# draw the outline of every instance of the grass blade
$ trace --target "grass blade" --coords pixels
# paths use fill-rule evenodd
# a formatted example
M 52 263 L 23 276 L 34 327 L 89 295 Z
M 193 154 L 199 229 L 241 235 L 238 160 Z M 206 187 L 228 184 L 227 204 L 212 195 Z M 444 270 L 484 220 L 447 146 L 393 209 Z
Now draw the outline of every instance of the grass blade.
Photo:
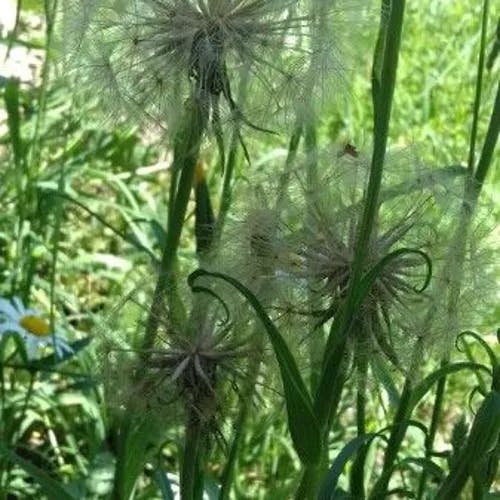
M 42 488 L 49 498 L 61 500 L 75 500 L 78 498 L 70 494 L 63 484 L 49 476 L 45 471 L 6 448 L 1 442 L 0 444 L 0 455 L 6 456 L 10 461 L 15 463 L 29 474 Z

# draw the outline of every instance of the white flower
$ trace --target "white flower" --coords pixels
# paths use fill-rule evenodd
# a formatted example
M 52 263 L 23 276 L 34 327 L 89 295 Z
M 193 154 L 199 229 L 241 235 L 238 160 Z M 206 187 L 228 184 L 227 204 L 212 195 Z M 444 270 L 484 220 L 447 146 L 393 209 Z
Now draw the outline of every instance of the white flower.
M 11 332 L 18 333 L 24 341 L 26 346 L 27 355 L 30 360 L 36 358 L 40 350 L 48 345 L 52 345 L 58 357 L 63 357 L 64 353 L 73 353 L 72 349 L 64 339 L 50 331 L 50 324 L 41 316 L 40 312 L 35 309 L 26 308 L 18 297 L 14 297 L 11 302 L 0 297 L 0 334 Z

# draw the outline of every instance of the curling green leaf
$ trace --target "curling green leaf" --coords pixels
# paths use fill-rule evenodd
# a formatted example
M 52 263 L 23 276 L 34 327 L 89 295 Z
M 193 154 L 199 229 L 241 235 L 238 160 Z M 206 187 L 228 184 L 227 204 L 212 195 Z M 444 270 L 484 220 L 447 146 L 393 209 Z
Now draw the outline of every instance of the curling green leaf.
M 390 253 L 384 257 L 367 272 L 363 277 L 359 285 L 356 296 L 355 308 L 357 309 L 366 297 L 383 270 L 390 262 L 406 254 L 415 254 L 422 257 L 427 267 L 427 271 L 423 285 L 419 288 L 414 289 L 416 293 L 422 293 L 426 289 L 430 282 L 432 275 L 432 263 L 428 255 L 424 252 L 418 249 L 402 248 Z
M 321 438 L 319 426 L 313 408 L 311 399 L 296 363 L 284 339 L 269 317 L 261 304 L 251 291 L 235 279 L 222 273 L 210 272 L 201 269 L 196 271 L 189 276 L 188 283 L 194 292 L 199 291 L 194 282 L 200 277 L 206 276 L 221 279 L 235 288 L 244 296 L 252 307 L 263 324 L 270 340 L 279 365 L 285 395 L 290 433 L 296 450 L 302 462 L 306 464 L 314 464 L 319 462 L 321 453 Z
M 484 459 L 488 454 L 493 453 L 498 445 L 500 433 L 500 392 L 492 390 L 484 400 L 476 415 L 467 441 L 461 450 L 450 472 L 438 491 L 435 498 L 438 500 L 445 500 L 458 498 L 470 476 L 476 473 L 476 467 L 484 467 Z
M 337 484 L 347 462 L 365 445 L 369 443 L 380 434 L 372 434 L 359 435 L 344 446 L 337 456 L 324 479 L 322 488 L 318 497 L 318 500 L 334 500 L 337 496 Z
M 410 409 L 413 409 L 439 379 L 448 375 L 454 373 L 464 370 L 470 370 L 477 371 L 482 370 L 489 374 L 491 374 L 490 370 L 482 364 L 467 362 L 460 362 L 446 365 L 427 376 L 413 389 L 410 404 Z

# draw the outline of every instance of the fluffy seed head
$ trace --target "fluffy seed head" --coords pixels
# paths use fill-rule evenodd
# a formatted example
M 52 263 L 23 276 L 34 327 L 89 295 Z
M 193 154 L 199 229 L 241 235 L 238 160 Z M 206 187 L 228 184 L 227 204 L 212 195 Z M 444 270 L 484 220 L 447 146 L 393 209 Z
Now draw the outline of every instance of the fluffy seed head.
M 150 294 L 144 294 L 143 300 L 136 300 L 141 292 L 134 290 L 120 308 L 120 312 L 115 311 L 112 316 L 119 316 L 120 325 L 115 325 L 113 329 L 103 333 L 101 347 L 104 382 L 111 405 L 121 411 L 153 412 L 158 415 L 187 414 L 210 427 L 215 425 L 215 417 L 221 409 L 220 401 L 226 397 L 229 385 L 244 376 L 245 363 L 241 360 L 249 354 L 247 339 L 243 334 L 236 338 L 234 331 L 236 327 L 224 317 L 214 300 L 196 300 L 188 319 L 180 325 L 171 316 L 166 305 L 161 314 L 159 332 L 154 346 L 146 350 L 142 348 L 144 324 L 148 314 Z
M 102 91 L 102 105 L 112 109 L 119 103 L 128 116 L 140 115 L 163 125 L 175 125 L 181 101 L 194 93 L 204 96 L 214 113 L 223 113 L 218 107 L 220 99 L 230 117 L 252 115 L 250 107 L 241 110 L 235 91 L 240 80 L 244 79 L 248 95 L 257 97 L 268 124 L 272 114 L 289 106 L 283 100 L 282 88 L 304 88 L 306 72 L 310 70 L 313 53 L 326 53 L 327 48 L 311 41 L 319 22 L 316 14 L 297 0 L 87 0 L 82 6 L 80 2 L 65 7 L 63 43 L 70 62 L 94 91 Z M 331 20 L 336 18 L 331 8 L 322 7 L 324 14 L 321 23 L 331 13 Z
M 402 251 L 393 258 L 386 261 L 359 307 L 351 329 L 350 342 L 354 349 L 380 353 L 397 366 L 421 333 L 411 328 L 408 319 L 420 313 L 427 298 L 425 293 L 418 293 L 428 282 L 430 264 L 428 259 L 432 257 L 437 236 L 433 230 L 433 222 L 439 217 L 430 191 L 420 188 L 425 175 L 421 166 L 417 176 L 413 156 L 389 153 L 377 217 L 368 244 L 364 272 L 366 273 L 394 251 Z M 323 320 L 334 318 L 346 297 L 352 274 L 352 268 L 355 257 L 357 236 L 363 208 L 363 202 L 369 171 L 367 160 L 362 154 L 352 156 L 330 151 L 319 155 L 318 167 L 329 172 L 320 176 L 318 181 L 303 180 L 302 196 L 295 200 L 296 210 L 303 214 L 302 229 L 297 234 L 294 253 L 300 258 L 300 265 L 289 269 L 289 274 L 296 277 L 307 290 L 305 302 L 314 303 L 315 311 L 324 310 Z

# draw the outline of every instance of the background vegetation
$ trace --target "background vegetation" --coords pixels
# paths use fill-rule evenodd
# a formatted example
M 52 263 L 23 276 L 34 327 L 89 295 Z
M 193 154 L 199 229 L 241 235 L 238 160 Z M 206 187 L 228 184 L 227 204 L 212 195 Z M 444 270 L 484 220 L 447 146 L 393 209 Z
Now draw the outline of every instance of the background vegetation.
M 155 282 L 150 255 L 159 256 L 164 245 L 173 146 L 156 127 L 137 126 L 128 120 L 104 121 L 98 100 L 82 101 L 68 82 L 61 62 L 61 48 L 53 31 L 57 10 L 51 1 L 19 1 L 19 18 L 13 29 L 2 31 L 0 74 L 0 296 L 15 297 L 43 312 L 54 330 L 72 344 L 75 353 L 60 360 L 49 354 L 34 363 L 15 354 L 22 348 L 13 336 L 1 336 L 0 498 L 62 498 L 61 484 L 72 498 L 122 498 L 115 485 L 121 470 L 135 484 L 134 467 L 138 468 L 135 498 L 169 498 L 178 478 L 184 425 L 179 410 L 172 406 L 160 413 L 163 429 L 157 436 L 159 448 L 141 464 L 117 465 L 125 431 L 119 415 L 123 397 L 142 398 L 106 358 L 110 342 L 116 347 L 116 338 L 138 334 L 136 305 L 151 299 Z M 468 164 L 483 15 L 483 2 L 424 0 L 407 3 L 388 144 L 402 158 L 419 158 L 420 164 L 436 168 Z M 240 499 L 291 498 L 303 468 L 290 438 L 281 387 L 270 347 L 266 347 L 262 372 L 238 451 L 231 496 Z M 421 460 L 425 444 L 420 428 L 409 427 L 398 457 L 407 470 L 396 478 L 401 494 L 419 481 L 422 468 L 430 477 L 425 498 L 434 498 L 442 474 L 447 475 L 455 444 L 455 457 L 491 384 L 491 377 L 462 370 L 448 378 L 434 446 L 437 471 Z M 338 155 L 348 143 L 369 157 L 374 123 L 370 74 L 379 20 L 375 14 L 373 22 L 363 24 L 357 34 L 351 73 L 336 84 L 345 91 L 319 116 L 318 141 Z M 476 264 L 490 278 L 475 292 L 484 306 L 467 312 L 468 320 L 461 329 L 474 329 L 498 357 L 497 328 L 500 324 L 494 250 L 498 250 L 499 157 L 496 151 L 481 196 L 480 221 L 472 237 L 482 241 Z M 251 133 L 246 140 L 252 161 L 249 165 L 240 154 L 234 177 L 236 199 L 227 217 L 230 229 L 244 218 L 246 187 L 267 180 L 283 166 L 288 147 L 288 137 Z M 216 499 L 241 401 L 233 395 L 206 463 L 205 492 Z M 399 375 L 389 371 L 385 383 L 373 381 L 365 432 L 378 432 L 394 413 L 403 382 Z M 350 459 L 357 450 L 344 448 L 356 435 L 356 377 L 347 382 L 338 413 L 339 419 L 329 440 L 330 463 L 344 449 Z M 493 109 L 499 78 L 499 60 L 484 74 L 478 124 L 477 159 Z M 220 208 L 221 173 L 215 141 L 204 140 L 201 155 L 215 212 Z M 195 251 L 194 202 L 190 201 L 179 250 L 180 273 L 185 275 L 199 267 Z M 469 339 L 466 348 L 453 350 L 451 360 L 490 362 L 484 350 Z M 435 399 L 432 390 L 420 403 L 412 418 L 430 423 Z M 489 53 L 495 42 L 499 5 L 491 5 L 485 43 Z M 497 498 L 500 486 L 492 477 L 491 486 L 479 496 L 471 481 L 462 493 L 463 498 Z M 366 470 L 381 470 L 381 454 L 369 448 Z M 439 367 L 439 356 L 422 360 L 427 374 Z M 350 464 L 338 482 L 340 488 L 349 489 Z M 443 191 L 440 203 L 445 207 L 456 193 Z M 497 422 L 495 452 L 499 456 Z M 34 70 L 21 71 L 26 64 Z

